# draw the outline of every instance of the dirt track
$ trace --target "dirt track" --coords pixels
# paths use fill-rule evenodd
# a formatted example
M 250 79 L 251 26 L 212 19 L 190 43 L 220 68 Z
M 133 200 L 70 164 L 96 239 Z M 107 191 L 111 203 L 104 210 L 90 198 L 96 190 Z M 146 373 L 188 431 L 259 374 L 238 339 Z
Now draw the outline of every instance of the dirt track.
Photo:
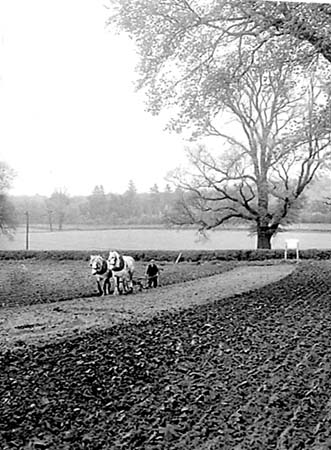
M 124 321 L 144 319 L 163 310 L 180 309 L 227 297 L 261 287 L 267 284 L 277 281 L 291 273 L 295 269 L 295 264 L 279 264 L 281 265 L 261 266 L 263 265 L 238 267 L 228 272 L 197 280 L 159 288 L 155 290 L 145 291 L 130 296 L 89 298 L 20 307 L 4 308 L 0 310 L 0 347 L 6 347 L 19 346 L 23 343 L 37 344 L 77 334 L 82 331 L 94 328 L 105 328 Z

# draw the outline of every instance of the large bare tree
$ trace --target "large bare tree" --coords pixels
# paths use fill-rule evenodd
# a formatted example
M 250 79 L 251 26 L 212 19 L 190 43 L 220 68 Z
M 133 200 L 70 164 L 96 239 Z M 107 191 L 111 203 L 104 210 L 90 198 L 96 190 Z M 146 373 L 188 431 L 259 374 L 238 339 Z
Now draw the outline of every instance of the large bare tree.
M 270 248 L 271 238 L 297 206 L 304 190 L 329 157 L 329 64 L 331 60 L 331 41 L 329 36 L 331 11 L 330 5 L 240 0 L 199 1 L 193 0 L 166 0 L 159 2 L 148 0 L 113 0 L 116 11 L 109 23 L 131 35 L 137 44 L 141 56 L 138 68 L 140 75 L 138 87 L 145 90 L 149 110 L 157 114 L 168 107 L 172 117 L 168 127 L 179 132 L 187 132 L 190 139 L 213 135 L 220 139 L 220 149 L 226 141 L 229 145 L 226 159 L 222 151 L 218 156 L 199 146 L 197 151 L 190 151 L 190 158 L 196 171 L 191 177 L 177 171 L 173 176 L 176 184 L 187 192 L 174 219 L 177 223 L 198 223 L 201 230 L 209 229 L 235 217 L 252 222 L 258 235 L 258 248 Z M 241 130 L 238 136 L 228 132 L 220 118 L 234 117 Z M 324 84 L 320 80 L 322 71 L 326 73 Z
M 210 152 L 203 144 L 187 150 L 191 166 L 185 171 L 179 169 L 173 172 L 171 179 L 184 192 L 171 216 L 172 222 L 179 225 L 198 224 L 201 231 L 214 228 L 229 220 L 248 221 L 257 233 L 257 248 L 271 248 L 271 239 L 281 226 L 289 222 L 293 213 L 298 207 L 305 189 L 313 179 L 318 170 L 327 166 L 331 158 L 330 129 L 326 125 L 328 96 L 318 82 L 317 74 L 313 71 L 305 77 L 303 71 L 292 64 L 290 59 L 291 51 L 273 45 L 256 56 L 256 60 L 246 72 L 237 77 L 228 70 L 218 69 L 208 75 L 203 84 L 210 98 L 207 109 L 203 86 L 195 107 L 203 112 L 205 131 L 222 139 L 227 145 L 222 151 Z M 224 113 L 228 113 L 227 117 L 232 119 L 230 125 L 225 126 Z

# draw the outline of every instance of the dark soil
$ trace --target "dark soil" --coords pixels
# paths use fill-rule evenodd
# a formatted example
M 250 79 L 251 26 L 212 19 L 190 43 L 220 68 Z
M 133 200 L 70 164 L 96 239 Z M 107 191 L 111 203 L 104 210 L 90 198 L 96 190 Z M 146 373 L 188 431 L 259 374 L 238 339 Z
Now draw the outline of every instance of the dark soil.
M 107 296 L 84 298 L 47 303 L 4 307 L 0 309 L 0 351 L 9 348 L 18 347 L 26 343 L 37 343 L 54 342 L 60 339 L 65 339 L 82 332 L 98 328 L 108 328 L 119 323 L 143 320 L 161 312 L 188 308 L 194 305 L 209 303 L 213 298 L 224 298 L 258 288 L 284 278 L 294 270 L 295 265 L 287 264 L 239 266 L 232 270 L 220 274 L 160 287 L 156 289 L 136 290 L 136 295 Z M 187 265 L 179 265 L 176 269 L 176 279 L 183 279 L 187 273 Z
M 2 354 L 0 366 L 0 449 L 130 449 L 159 450 L 274 449 L 282 450 L 308 449 L 319 450 L 331 448 L 331 262 L 300 263 L 297 270 L 285 279 L 261 289 L 176 312 L 167 312 L 145 321 L 115 326 L 109 329 L 90 332 L 62 342 L 41 347 L 29 346 Z

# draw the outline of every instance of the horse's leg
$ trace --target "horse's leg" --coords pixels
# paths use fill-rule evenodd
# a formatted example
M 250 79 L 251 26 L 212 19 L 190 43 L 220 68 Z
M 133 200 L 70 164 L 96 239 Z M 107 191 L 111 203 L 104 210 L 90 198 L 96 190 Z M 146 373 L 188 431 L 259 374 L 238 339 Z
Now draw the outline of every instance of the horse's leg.
M 120 294 L 126 293 L 125 292 L 125 283 L 123 277 L 119 277 L 119 290 Z
M 125 277 L 124 276 L 122 280 L 123 284 L 123 288 L 125 294 L 126 293 L 129 291 L 129 288 L 126 276 Z
M 125 294 L 126 292 L 126 282 L 125 277 L 119 277 L 119 288 L 120 294 Z
M 101 295 L 102 295 L 102 291 L 103 293 L 102 289 L 101 284 L 99 279 L 97 279 L 98 294 Z
M 104 279 L 103 282 L 103 295 L 106 296 L 107 294 L 107 279 Z
M 121 284 L 121 288 L 120 292 L 121 294 L 125 294 L 127 290 L 126 283 L 126 281 L 125 277 L 121 277 L 120 279 L 119 277 L 119 283 Z
M 133 271 L 129 271 L 128 274 L 129 272 L 129 284 L 128 282 L 129 286 L 130 292 L 133 292 Z
M 107 294 L 110 294 L 111 293 L 110 280 L 108 277 L 105 281 L 106 289 Z
M 115 276 L 113 276 L 114 290 L 113 295 L 118 295 L 119 293 L 119 288 L 118 290 L 119 284 L 119 277 Z

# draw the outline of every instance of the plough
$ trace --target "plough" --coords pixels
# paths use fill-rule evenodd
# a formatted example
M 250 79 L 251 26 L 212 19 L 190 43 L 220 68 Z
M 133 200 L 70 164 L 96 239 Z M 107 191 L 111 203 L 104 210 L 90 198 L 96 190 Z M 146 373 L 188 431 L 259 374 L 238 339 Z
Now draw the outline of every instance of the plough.
M 159 275 L 155 275 L 154 277 L 149 277 L 145 275 L 146 276 L 142 276 L 134 278 L 133 279 L 133 286 L 137 288 L 139 292 L 145 289 L 147 289 L 149 288 L 148 283 L 151 278 L 159 277 Z

